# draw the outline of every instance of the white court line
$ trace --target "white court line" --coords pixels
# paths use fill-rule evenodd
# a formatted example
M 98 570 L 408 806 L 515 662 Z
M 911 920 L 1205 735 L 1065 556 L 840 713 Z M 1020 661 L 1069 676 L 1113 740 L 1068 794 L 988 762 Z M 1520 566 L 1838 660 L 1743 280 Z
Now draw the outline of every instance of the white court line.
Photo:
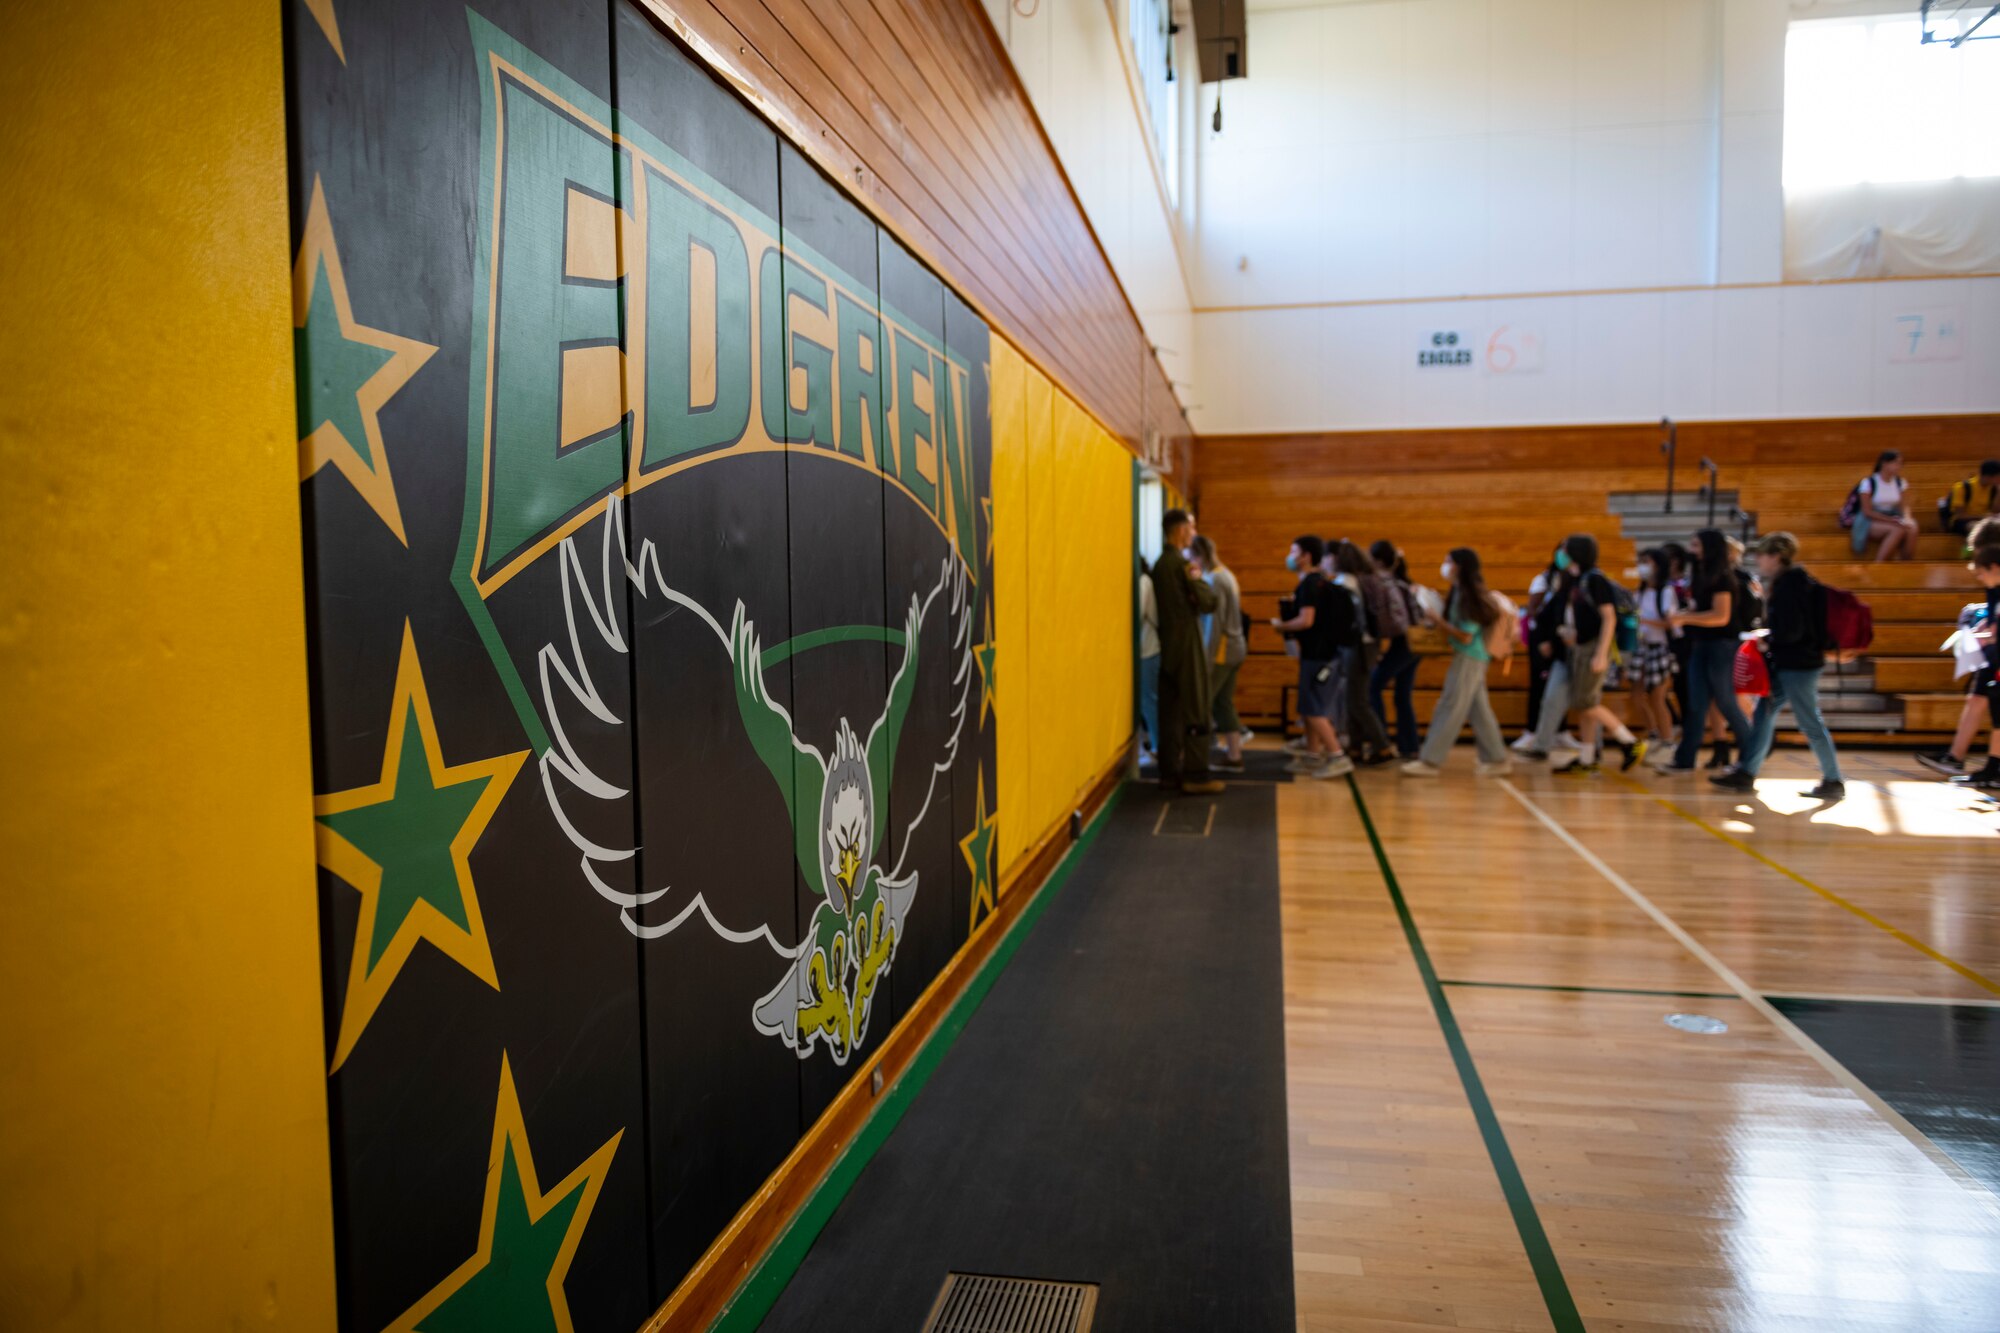
M 1566 845 L 1694 955 L 1744 1000 L 1799 1046 L 1838 1081 L 1911 1142 L 1924 1155 L 1995 1215 L 2000 1217 L 2000 1199 L 1786 1017 L 1655 904 L 1574 837 L 1509 780 L 1502 779 L 1497 783 Z

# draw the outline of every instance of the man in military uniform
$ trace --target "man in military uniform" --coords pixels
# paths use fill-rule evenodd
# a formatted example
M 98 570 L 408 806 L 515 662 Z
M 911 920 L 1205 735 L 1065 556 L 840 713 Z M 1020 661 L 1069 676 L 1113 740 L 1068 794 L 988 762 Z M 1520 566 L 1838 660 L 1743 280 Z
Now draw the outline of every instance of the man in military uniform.
M 1224 784 L 1211 777 L 1208 770 L 1212 711 L 1208 669 L 1200 618 L 1218 610 L 1218 599 L 1212 588 L 1191 573 L 1183 551 L 1195 536 L 1195 524 L 1187 511 L 1175 507 L 1163 515 L 1164 549 L 1152 568 L 1161 649 L 1158 694 L 1159 737 L 1157 757 L 1159 781 L 1163 790 L 1202 794 L 1224 791 Z

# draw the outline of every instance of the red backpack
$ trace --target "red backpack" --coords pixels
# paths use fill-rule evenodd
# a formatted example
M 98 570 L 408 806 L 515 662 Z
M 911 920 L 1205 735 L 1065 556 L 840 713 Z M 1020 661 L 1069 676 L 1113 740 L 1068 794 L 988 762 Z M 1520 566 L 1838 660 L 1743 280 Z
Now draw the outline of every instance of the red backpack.
M 1850 662 L 1866 653 L 1873 640 L 1873 616 L 1870 607 L 1850 592 L 1821 584 L 1824 601 L 1824 621 L 1828 655 L 1840 663 Z

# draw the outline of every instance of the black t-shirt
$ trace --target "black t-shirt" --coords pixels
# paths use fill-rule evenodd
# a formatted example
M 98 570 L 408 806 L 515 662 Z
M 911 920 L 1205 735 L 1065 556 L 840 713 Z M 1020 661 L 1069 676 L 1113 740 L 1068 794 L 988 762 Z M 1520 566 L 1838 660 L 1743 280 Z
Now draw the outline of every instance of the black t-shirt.
M 1685 627 L 1685 635 L 1692 640 L 1720 640 L 1736 638 L 1740 632 L 1733 624 L 1745 614 L 1744 601 L 1748 594 L 1741 581 L 1732 570 L 1720 583 L 1701 582 L 1692 588 L 1693 612 L 1699 614 L 1712 610 L 1718 594 L 1727 593 L 1732 596 L 1731 623 L 1712 626 L 1689 625 Z
M 1359 644 L 1359 627 L 1352 598 L 1346 591 L 1318 572 L 1311 572 L 1302 580 L 1294 596 L 1300 611 L 1310 606 L 1315 612 L 1312 626 L 1297 633 L 1302 660 L 1331 661 L 1341 647 Z
M 1604 629 L 1604 620 L 1609 617 L 1615 622 L 1615 592 L 1609 578 L 1594 568 L 1585 572 L 1575 585 L 1569 597 L 1578 645 L 1595 643 Z

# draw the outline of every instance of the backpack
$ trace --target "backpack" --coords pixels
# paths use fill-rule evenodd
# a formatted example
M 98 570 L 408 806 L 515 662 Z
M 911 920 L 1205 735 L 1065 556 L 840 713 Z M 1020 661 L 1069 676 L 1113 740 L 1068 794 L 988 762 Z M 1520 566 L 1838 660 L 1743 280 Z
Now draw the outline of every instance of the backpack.
M 1490 659 L 1503 664 L 1510 660 L 1519 644 L 1520 613 L 1515 605 L 1501 593 L 1489 591 L 1488 596 L 1498 615 L 1492 625 L 1487 628 L 1484 636 L 1485 646 Z
M 1846 497 L 1838 513 L 1839 524 L 1844 529 L 1851 529 L 1860 513 L 1861 497 L 1864 486 L 1869 486 L 1873 479 L 1872 474 L 1855 484 Z
M 1622 660 L 1628 658 L 1637 653 L 1640 639 L 1639 628 L 1638 599 L 1636 593 L 1615 582 L 1611 582 L 1616 618 L 1614 634 L 1614 647 Z
M 1827 654 L 1839 663 L 1850 662 L 1863 655 L 1873 642 L 1873 616 L 1869 606 L 1848 591 L 1820 584 Z
M 1383 605 L 1386 624 L 1377 626 L 1380 638 L 1393 639 L 1406 635 L 1412 623 L 1408 588 L 1406 584 L 1385 576 L 1378 576 L 1385 589 L 1386 595 L 1380 599 Z

